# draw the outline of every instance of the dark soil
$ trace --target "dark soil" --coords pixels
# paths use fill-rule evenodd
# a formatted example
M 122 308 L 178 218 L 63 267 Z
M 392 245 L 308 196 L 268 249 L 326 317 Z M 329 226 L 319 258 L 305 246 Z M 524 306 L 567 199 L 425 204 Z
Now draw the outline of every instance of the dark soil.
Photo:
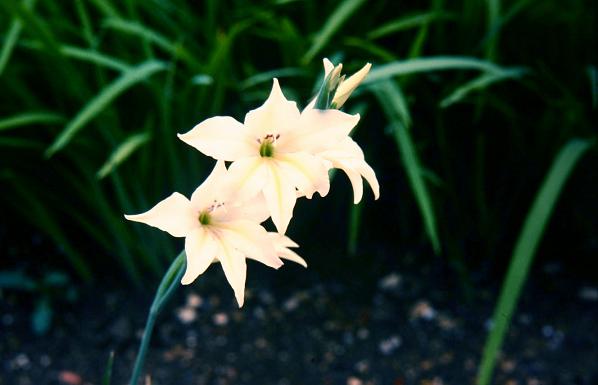
M 277 272 L 250 262 L 245 306 L 239 309 L 218 265 L 213 266 L 192 286 L 178 289 L 171 306 L 160 316 L 145 369 L 153 384 L 206 384 L 293 385 L 297 384 L 402 385 L 474 384 L 476 371 L 496 298 L 496 284 L 473 283 L 468 301 L 461 289 L 453 286 L 442 270 L 431 267 L 423 269 L 414 263 L 384 271 L 344 273 L 335 279 L 333 273 L 322 277 L 313 269 L 305 270 L 290 263 Z M 118 289 L 112 280 L 109 286 L 84 290 L 76 304 L 61 306 L 53 326 L 46 336 L 36 337 L 29 327 L 30 310 L 25 297 L 5 292 L 1 298 L 0 385 L 100 384 L 109 351 L 116 352 L 112 385 L 126 384 L 130 373 L 154 287 L 142 292 Z M 514 385 L 583 385 L 598 384 L 598 297 L 595 282 L 580 282 L 559 265 L 545 263 L 534 270 L 520 302 L 495 372 L 494 383 Z

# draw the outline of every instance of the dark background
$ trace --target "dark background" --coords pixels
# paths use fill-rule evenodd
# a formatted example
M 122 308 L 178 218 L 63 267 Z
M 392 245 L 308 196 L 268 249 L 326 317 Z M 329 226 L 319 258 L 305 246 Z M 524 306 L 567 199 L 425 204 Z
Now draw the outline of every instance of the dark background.
M 174 191 L 189 195 L 207 174 L 214 162 L 175 138 L 209 116 L 230 115 L 241 120 L 247 111 L 260 105 L 269 91 L 272 77 L 278 77 L 286 96 L 305 106 L 321 82 L 323 56 L 344 64 L 344 73 L 351 74 L 369 61 L 377 69 L 422 58 L 467 57 L 500 69 L 521 69 L 523 74 L 477 88 L 445 108 L 441 101 L 458 89 L 491 72 L 480 68 L 442 68 L 388 77 L 362 86 L 347 102 L 343 110 L 362 114 L 353 138 L 361 145 L 381 184 L 381 198 L 376 202 L 367 185 L 359 207 L 352 206 L 352 192 L 345 174 L 337 172 L 329 197 L 298 201 L 289 231 L 309 265 L 308 272 L 293 267 L 274 273 L 251 263 L 247 289 L 279 291 L 282 299 L 296 290 L 339 284 L 342 295 L 373 308 L 380 278 L 399 271 L 407 281 L 421 281 L 410 297 L 391 297 L 400 304 L 396 314 L 407 314 L 412 302 L 446 292 L 437 301 L 450 310 L 465 302 L 471 308 L 455 317 L 473 313 L 474 326 L 489 318 L 526 216 L 559 151 L 573 139 L 595 140 L 598 90 L 596 60 L 596 1 L 360 1 L 328 2 L 306 1 L 120 1 L 81 0 L 70 2 L 4 0 L 0 6 L 0 295 L 4 310 L 23 322 L 14 335 L 33 334 L 18 346 L 35 350 L 36 335 L 56 336 L 90 296 L 100 298 L 98 312 L 110 310 L 106 298 L 139 303 L 131 331 L 140 327 L 157 283 L 182 243 L 155 229 L 124 221 L 122 214 L 144 211 Z M 598 248 L 596 146 L 585 152 L 570 173 L 541 238 L 524 293 L 537 293 L 545 302 L 538 303 L 538 315 L 596 285 L 595 260 Z M 416 154 L 433 215 L 439 248 L 434 251 L 396 134 L 396 119 L 384 108 L 376 86 L 392 86 L 401 91 L 413 123 L 403 120 Z M 99 96 L 106 100 L 57 151 L 48 151 L 81 111 L 97 102 Z M 233 297 L 218 268 L 213 267 L 201 278 L 229 304 Z M 108 96 L 119 80 L 146 65 L 159 68 Z M 471 354 L 478 361 L 486 331 L 480 327 Z M 593 316 L 586 305 L 576 309 L 582 319 Z M 121 349 L 133 351 L 137 341 L 127 340 Z M 18 351 L 5 342 L 3 349 L 13 355 Z M 97 351 L 109 351 L 115 347 L 108 342 Z

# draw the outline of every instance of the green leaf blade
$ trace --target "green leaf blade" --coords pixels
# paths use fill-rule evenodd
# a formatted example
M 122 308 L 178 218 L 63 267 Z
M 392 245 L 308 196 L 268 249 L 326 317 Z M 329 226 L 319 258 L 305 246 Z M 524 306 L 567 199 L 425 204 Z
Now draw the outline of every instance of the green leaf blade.
M 79 112 L 67 125 L 46 152 L 46 156 L 50 157 L 58 151 L 65 147 L 79 131 L 117 97 L 132 86 L 148 78 L 154 74 L 167 68 L 166 63 L 151 60 L 143 63 L 122 74 L 118 79 L 106 87 L 83 107 Z
M 121 143 L 113 152 L 108 159 L 96 174 L 98 179 L 103 179 L 111 173 L 132 154 L 136 150 L 148 141 L 152 136 L 147 132 L 135 134 L 130 136 Z
M 530 266 L 543 233 L 564 185 L 582 154 L 592 145 L 592 141 L 577 139 L 573 139 L 564 146 L 556 157 L 539 190 L 529 211 L 514 249 L 510 263 L 493 316 L 494 325 L 486 340 L 478 374 L 478 385 L 489 385 L 498 353 L 501 347 L 522 289 L 523 285 L 526 281 Z
M 512 68 L 514 69 L 509 69 L 496 73 L 484 73 L 459 87 L 441 101 L 439 106 L 445 108 L 461 101 L 471 93 L 475 91 L 484 89 L 495 83 L 507 80 L 511 80 L 518 79 L 528 71 L 522 68 Z
M 322 28 L 317 34 L 312 45 L 302 59 L 303 63 L 309 63 L 321 50 L 328 42 L 331 38 L 359 7 L 361 7 L 366 0 L 345 0 L 340 4 L 330 16 Z
M 372 69 L 362 84 L 365 85 L 387 80 L 392 77 L 408 75 L 416 73 L 450 70 L 478 70 L 490 73 L 501 73 L 504 69 L 491 62 L 472 57 L 462 56 L 437 56 L 435 57 L 423 57 L 394 62 L 372 68 Z
M 0 119 L 0 132 L 14 129 L 23 126 L 39 124 L 52 124 L 64 122 L 65 118 L 61 115 L 50 112 L 30 111 L 11 116 L 6 118 Z
M 424 179 L 425 170 L 421 165 L 414 143 L 409 131 L 408 126 L 410 119 L 405 101 L 399 88 L 393 82 L 384 82 L 372 88 L 384 110 L 392 126 L 397 146 L 413 192 L 415 196 L 423 221 L 425 231 L 436 254 L 440 253 L 441 248 L 437 228 L 437 222 L 433 209 L 432 200 Z

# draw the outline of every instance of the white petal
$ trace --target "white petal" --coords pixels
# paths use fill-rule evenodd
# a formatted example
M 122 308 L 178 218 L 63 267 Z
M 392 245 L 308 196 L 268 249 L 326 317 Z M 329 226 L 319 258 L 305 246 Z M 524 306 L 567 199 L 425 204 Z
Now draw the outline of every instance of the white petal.
M 184 237 L 194 228 L 200 226 L 195 212 L 192 207 L 190 201 L 180 193 L 176 192 L 157 204 L 147 212 L 135 215 L 125 215 L 125 218 L 129 220 L 143 223 L 160 229 L 167 232 L 174 237 Z
M 281 90 L 277 79 L 274 79 L 272 89 L 268 98 L 262 106 L 247 113 L 245 117 L 244 124 L 251 132 L 255 139 L 259 139 L 269 134 L 278 134 L 283 133 L 293 128 L 299 119 L 300 113 L 295 102 L 289 101 L 285 98 Z
M 200 123 L 187 133 L 177 135 L 181 140 L 197 149 L 201 152 L 218 160 L 233 161 L 248 156 L 257 154 L 259 150 L 259 145 L 244 126 L 243 124 L 230 117 L 217 116 L 208 119 Z
M 314 192 L 318 192 L 322 196 L 326 196 L 330 187 L 328 171 L 328 167 L 329 163 L 325 161 L 321 158 L 307 153 L 299 152 L 300 153 L 282 154 L 276 158 L 276 160 L 280 168 L 287 176 L 293 185 L 298 189 L 300 193 L 310 199 Z
M 257 156 L 238 160 L 234 162 L 229 166 L 228 175 L 234 193 L 234 199 L 241 201 L 254 198 L 263 188 L 267 180 L 268 172 L 266 164 L 268 161 L 261 157 Z
M 357 170 L 367 181 L 371 188 L 373 193 L 376 200 L 379 199 L 380 194 L 379 189 L 379 184 L 376 177 L 374 170 L 364 161 L 360 161 Z
M 226 167 L 224 161 L 217 161 L 215 166 L 208 177 L 204 181 L 193 193 L 191 197 L 191 202 L 194 208 L 201 210 L 210 206 L 216 198 L 220 202 L 225 201 L 228 194 L 225 193 L 229 190 Z
M 324 78 L 334 69 L 334 65 L 329 59 L 325 58 L 324 57 L 323 62 L 325 73 Z
M 336 110 L 323 110 L 314 109 L 307 110 L 302 113 L 297 126 L 293 131 L 281 136 L 277 144 L 277 149 L 281 152 L 285 153 L 290 152 L 309 152 L 314 154 L 332 148 L 338 144 L 343 138 L 347 137 L 350 132 L 356 125 L 360 118 L 359 114 L 352 115 Z
M 314 97 L 303 110 L 302 113 L 306 112 L 305 111 L 313 109 L 315 106 L 316 100 L 317 102 L 317 97 Z
M 354 204 L 358 204 L 361 200 L 363 196 L 363 184 L 362 180 L 361 175 L 348 166 L 344 166 L 342 162 L 338 162 L 338 164 L 334 166 L 341 169 L 345 172 L 349 179 L 353 189 L 354 195 Z
M 187 265 L 185 273 L 181 280 L 181 284 L 185 285 L 189 284 L 195 280 L 198 276 L 204 273 L 217 255 L 218 245 L 209 232 L 202 227 L 197 227 L 191 231 L 185 240 L 185 250 L 187 258 Z
M 292 217 L 293 209 L 297 198 L 297 194 L 292 182 L 289 178 L 286 173 L 281 170 L 275 162 L 268 162 L 269 172 L 268 181 L 264 187 L 263 191 L 271 217 L 279 233 L 284 234 Z
M 270 236 L 276 250 L 278 257 L 292 261 L 301 265 L 304 267 L 308 267 L 306 261 L 293 251 L 288 248 L 291 247 L 299 247 L 296 243 L 286 236 L 273 232 L 269 232 L 268 235 Z
M 246 257 L 260 262 L 270 267 L 277 269 L 283 265 L 282 261 L 278 257 L 273 244 L 266 230 L 261 226 L 254 222 L 243 220 L 223 223 L 218 225 L 219 233 L 221 234 L 221 238 L 239 251 Z
M 247 200 L 239 200 L 235 202 L 234 206 L 228 206 L 223 212 L 221 219 L 227 221 L 242 219 L 251 221 L 259 224 L 267 220 L 270 216 L 266 202 L 262 192 L 260 192 L 252 198 Z
M 285 248 L 278 250 L 278 256 L 283 259 L 292 261 L 306 268 L 307 268 L 307 262 L 295 252 L 292 250 Z
M 367 63 L 364 67 L 347 79 L 340 84 L 337 89 L 334 96 L 333 101 L 335 108 L 340 108 L 346 101 L 351 94 L 359 85 L 363 81 L 367 75 L 371 67 L 371 63 Z
M 244 294 L 246 278 L 246 262 L 244 256 L 221 238 L 219 240 L 219 259 L 226 277 L 234 292 L 236 300 L 237 300 L 239 307 L 242 307 L 244 302 Z
M 361 149 L 358 144 L 354 142 L 351 138 L 347 137 L 336 147 L 318 154 L 332 162 L 334 168 L 338 168 L 343 170 L 349 178 L 354 190 L 354 203 L 358 203 L 361 200 L 363 192 L 361 177 L 362 176 L 367 180 L 377 200 L 379 197 L 379 185 L 373 169 L 366 163 Z
M 333 163 L 335 168 L 341 169 L 348 175 L 354 191 L 354 203 L 356 204 L 361 201 L 363 190 L 361 177 L 365 178 L 370 186 L 376 200 L 379 198 L 379 184 L 374 171 L 364 160 L 358 159 L 350 160 L 344 159 Z

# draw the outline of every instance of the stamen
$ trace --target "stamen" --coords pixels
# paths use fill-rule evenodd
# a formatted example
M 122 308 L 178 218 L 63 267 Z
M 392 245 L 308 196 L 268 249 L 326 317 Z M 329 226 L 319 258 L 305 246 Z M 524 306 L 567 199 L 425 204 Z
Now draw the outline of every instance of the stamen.
M 258 138 L 258 142 L 261 144 L 259 152 L 261 157 L 272 157 L 274 153 L 274 142 L 281 136 L 277 133 L 276 136 L 272 134 L 267 134 L 264 138 L 260 140 Z

